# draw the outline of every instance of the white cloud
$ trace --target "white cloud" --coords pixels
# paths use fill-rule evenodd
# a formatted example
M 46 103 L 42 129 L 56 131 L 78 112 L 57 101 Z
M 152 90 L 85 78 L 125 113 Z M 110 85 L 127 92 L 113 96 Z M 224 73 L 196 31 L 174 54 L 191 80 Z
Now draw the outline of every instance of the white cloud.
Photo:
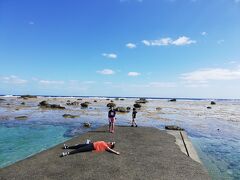
M 201 32 L 202 37 L 203 36 L 206 36 L 207 34 L 207 32 Z
M 11 84 L 25 84 L 29 81 L 20 78 L 14 75 L 10 75 L 12 76 L 8 76 L 0 77 L 0 81 L 4 83 Z
M 105 70 L 97 71 L 97 73 L 105 75 L 111 75 L 116 73 L 112 70 L 110 69 L 103 69 Z
M 128 76 L 137 76 L 142 75 L 140 73 L 136 72 L 130 72 L 129 71 Z
M 211 68 L 207 69 L 202 69 L 187 73 L 181 74 L 181 77 L 179 77 L 189 83 L 194 82 L 206 83 L 211 80 L 235 80 L 240 79 L 240 68 L 238 69 L 229 69 L 215 68 Z
M 131 49 L 136 48 L 136 44 L 131 43 L 127 43 L 129 44 L 126 44 L 126 47 Z
M 192 44 L 197 42 L 195 40 L 191 40 L 191 39 L 185 36 L 181 36 L 183 37 L 180 37 L 171 43 L 177 46 L 187 45 Z
M 116 59 L 117 57 L 117 55 L 113 53 L 103 53 L 102 56 L 103 56 L 110 59 Z
M 155 40 L 143 40 L 142 42 L 147 46 L 163 46 L 170 45 L 172 43 L 172 39 L 170 38 L 161 38 L 163 39 Z
M 150 41 L 146 40 L 143 40 L 142 43 L 147 46 L 151 46 L 151 45 Z
M 64 84 L 64 81 L 56 81 L 44 80 L 40 80 L 39 83 L 43 85 L 60 85 Z
M 147 46 L 164 46 L 173 45 L 180 46 L 192 44 L 196 43 L 196 41 L 194 40 L 189 39 L 191 38 L 184 36 L 179 37 L 178 39 L 174 40 L 173 39 L 168 37 L 159 39 L 157 40 L 143 40 L 142 43 Z

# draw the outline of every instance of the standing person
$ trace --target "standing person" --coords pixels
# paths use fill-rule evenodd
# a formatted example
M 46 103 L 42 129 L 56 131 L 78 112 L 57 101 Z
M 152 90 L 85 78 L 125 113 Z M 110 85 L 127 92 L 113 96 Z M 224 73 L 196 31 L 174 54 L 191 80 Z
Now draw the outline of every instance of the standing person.
M 116 111 L 112 108 L 114 107 L 111 107 L 108 113 L 109 123 L 109 131 L 110 133 L 114 133 L 114 125 L 115 121 L 116 117 L 115 119 Z
M 133 107 L 132 118 L 132 123 L 131 127 L 134 127 L 134 123 L 136 128 L 137 127 L 136 120 L 135 122 L 137 112 L 135 107 L 134 109 Z

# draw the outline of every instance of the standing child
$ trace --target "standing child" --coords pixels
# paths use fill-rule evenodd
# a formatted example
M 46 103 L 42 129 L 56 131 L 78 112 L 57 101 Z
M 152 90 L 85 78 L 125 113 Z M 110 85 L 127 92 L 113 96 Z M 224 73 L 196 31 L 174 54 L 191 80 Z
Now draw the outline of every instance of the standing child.
M 112 106 L 108 113 L 109 123 L 109 131 L 110 133 L 114 133 L 114 128 L 115 118 L 116 112 L 113 108 Z
M 136 120 L 135 122 L 137 112 L 135 108 L 133 108 L 132 117 L 132 123 L 131 127 L 134 127 L 134 123 L 136 128 L 137 127 Z

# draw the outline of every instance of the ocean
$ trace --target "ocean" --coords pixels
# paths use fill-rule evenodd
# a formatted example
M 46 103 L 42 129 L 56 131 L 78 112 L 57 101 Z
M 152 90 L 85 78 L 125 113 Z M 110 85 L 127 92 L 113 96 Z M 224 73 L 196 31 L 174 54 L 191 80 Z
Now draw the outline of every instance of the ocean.
M 107 115 L 108 109 L 105 105 L 112 99 L 118 106 L 131 107 L 137 98 L 135 97 L 121 97 L 123 100 L 116 100 L 115 97 L 95 97 L 97 96 L 82 97 L 40 96 L 36 99 L 23 100 L 15 96 L 7 95 L 9 96 L 1 96 L 0 99 L 5 99 L 0 101 L 0 168 L 5 167 L 25 158 L 35 154 L 67 140 L 73 137 L 107 124 L 108 122 Z M 169 98 L 147 98 L 148 102 L 137 112 L 137 122 L 139 126 L 155 127 L 163 130 L 165 125 L 177 125 L 184 128 L 196 149 L 204 165 L 207 169 L 212 179 L 240 179 L 240 100 L 226 99 L 204 99 L 176 98 L 176 102 L 169 102 Z M 60 104 L 66 107 L 66 110 L 48 110 L 39 108 L 38 103 L 45 99 L 52 103 Z M 131 119 L 131 113 L 126 113 L 122 114 L 117 114 L 117 125 L 130 125 Z M 87 109 L 83 109 L 79 106 L 66 106 L 67 100 L 71 101 L 89 101 L 90 105 Z M 66 119 L 61 116 L 66 113 L 80 116 L 79 118 L 71 119 Z M 92 124 L 91 128 L 83 128 L 83 122 L 88 122 Z M 16 120 L 15 117 L 26 115 L 28 120 Z M 211 105 L 210 101 L 216 102 L 216 105 Z M 25 101 L 24 105 L 20 104 Z M 157 110 L 156 107 L 162 108 Z M 83 100 L 76 100 L 81 98 Z

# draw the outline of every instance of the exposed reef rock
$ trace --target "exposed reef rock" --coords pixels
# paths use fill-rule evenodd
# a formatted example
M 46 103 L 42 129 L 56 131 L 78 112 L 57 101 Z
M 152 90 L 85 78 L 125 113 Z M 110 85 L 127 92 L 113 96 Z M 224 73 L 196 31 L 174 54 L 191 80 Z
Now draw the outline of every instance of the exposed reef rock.
M 24 99 L 33 98 L 37 98 L 37 96 L 29 95 L 23 95 L 18 98 L 20 98 Z
M 148 102 L 145 98 L 140 98 L 140 99 L 135 101 L 135 103 L 143 103 L 144 104 Z
M 78 115 L 64 114 L 63 117 L 66 118 L 78 118 L 79 116 Z
M 18 116 L 14 118 L 17 120 L 25 120 L 29 118 L 26 116 Z
M 211 105 L 216 105 L 216 102 L 212 101 L 211 100 Z
M 115 108 L 115 111 L 123 113 L 127 113 L 131 111 L 130 110 L 129 107 L 125 108 L 126 107 L 119 107 Z
M 173 125 L 169 125 L 164 127 L 166 128 L 164 129 L 171 130 L 176 130 L 183 131 L 184 129 L 178 126 Z
M 68 105 L 76 106 L 80 104 L 81 103 L 76 101 L 72 102 L 70 102 L 70 101 L 65 104 Z
M 116 104 L 112 102 L 110 103 L 109 104 L 108 102 L 107 107 L 111 108 L 112 106 L 113 108 L 116 107 Z
M 133 105 L 135 108 L 141 108 L 141 104 L 140 104 L 137 103 Z
M 89 103 L 87 102 L 83 102 L 85 103 L 81 103 L 81 107 L 83 108 L 87 108 Z
M 90 128 L 91 126 L 92 125 L 88 122 L 84 122 L 83 125 L 85 128 Z
M 41 102 L 40 102 L 38 106 L 40 106 L 42 108 L 55 109 L 65 109 L 65 107 L 55 104 L 48 104 L 47 101 L 43 101 Z

